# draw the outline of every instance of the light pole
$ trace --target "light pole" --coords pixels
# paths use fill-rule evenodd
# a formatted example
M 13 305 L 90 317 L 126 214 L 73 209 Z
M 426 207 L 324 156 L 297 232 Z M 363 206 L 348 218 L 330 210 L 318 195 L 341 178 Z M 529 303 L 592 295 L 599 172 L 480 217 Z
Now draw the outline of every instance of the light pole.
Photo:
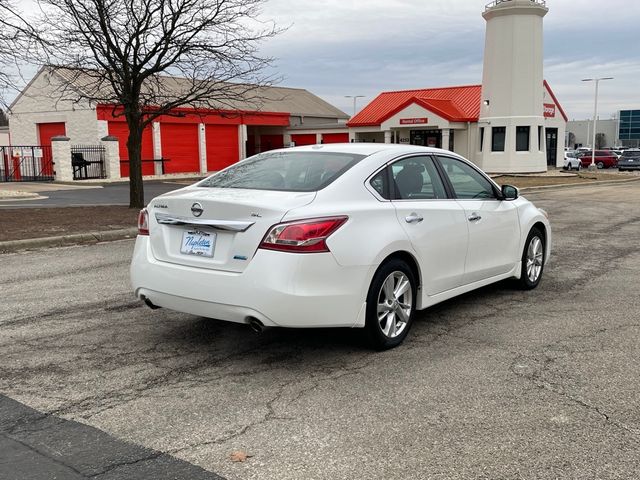
M 356 112 L 356 104 L 357 98 L 363 98 L 366 96 L 362 95 L 346 95 L 345 98 L 353 98 L 353 116 L 355 116 Z
M 593 121 L 592 144 L 592 160 L 588 170 L 596 170 L 595 161 L 596 139 L 596 130 L 598 107 L 598 88 L 600 80 L 612 80 L 614 77 L 602 77 L 598 78 L 594 78 L 582 79 L 583 82 L 595 81 L 595 90 L 594 113 Z

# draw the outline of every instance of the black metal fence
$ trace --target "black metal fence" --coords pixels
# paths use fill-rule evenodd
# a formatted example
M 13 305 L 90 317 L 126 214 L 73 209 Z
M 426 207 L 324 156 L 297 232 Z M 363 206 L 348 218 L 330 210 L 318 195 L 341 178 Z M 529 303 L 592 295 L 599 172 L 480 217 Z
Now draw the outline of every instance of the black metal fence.
M 0 182 L 19 182 L 50 181 L 54 180 L 54 172 L 51 146 L 0 146 Z
M 73 180 L 92 179 L 102 179 L 106 178 L 105 164 L 105 148 L 100 145 L 76 145 L 71 147 L 71 160 L 73 171 Z

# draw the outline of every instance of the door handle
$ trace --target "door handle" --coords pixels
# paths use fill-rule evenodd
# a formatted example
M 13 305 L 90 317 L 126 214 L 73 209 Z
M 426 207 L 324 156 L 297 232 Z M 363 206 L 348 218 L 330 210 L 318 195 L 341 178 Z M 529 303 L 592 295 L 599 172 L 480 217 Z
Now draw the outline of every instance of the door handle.
M 405 221 L 408 223 L 418 223 L 423 221 L 423 217 L 418 215 L 418 214 L 414 212 L 405 218 Z
M 474 211 L 468 218 L 469 221 L 472 222 L 481 220 L 482 217 L 476 213 Z

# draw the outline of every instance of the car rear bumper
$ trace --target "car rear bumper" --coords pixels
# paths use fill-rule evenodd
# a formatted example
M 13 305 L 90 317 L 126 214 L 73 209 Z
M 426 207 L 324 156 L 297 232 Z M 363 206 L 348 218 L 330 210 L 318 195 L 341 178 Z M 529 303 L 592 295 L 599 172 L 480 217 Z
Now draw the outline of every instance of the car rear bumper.
M 331 253 L 307 254 L 294 254 L 263 250 L 259 250 L 242 273 L 211 270 L 158 261 L 153 257 L 148 236 L 137 236 L 130 272 L 132 285 L 138 298 L 145 297 L 155 305 L 178 311 L 206 317 L 247 324 L 251 318 L 256 318 L 266 326 L 306 328 L 317 327 L 345 327 L 364 326 L 365 301 L 371 266 L 345 267 L 338 265 Z

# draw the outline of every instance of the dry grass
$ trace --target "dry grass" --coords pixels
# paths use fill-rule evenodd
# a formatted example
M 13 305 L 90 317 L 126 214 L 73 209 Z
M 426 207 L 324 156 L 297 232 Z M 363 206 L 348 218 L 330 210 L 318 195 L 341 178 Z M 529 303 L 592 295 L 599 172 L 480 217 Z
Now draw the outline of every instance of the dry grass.
M 507 184 L 515 186 L 519 188 L 544 186 L 570 184 L 587 184 L 599 181 L 624 180 L 635 176 L 615 173 L 599 173 L 581 172 L 576 175 L 567 174 L 564 176 L 515 176 L 505 175 L 494 177 L 494 180 L 500 185 Z

